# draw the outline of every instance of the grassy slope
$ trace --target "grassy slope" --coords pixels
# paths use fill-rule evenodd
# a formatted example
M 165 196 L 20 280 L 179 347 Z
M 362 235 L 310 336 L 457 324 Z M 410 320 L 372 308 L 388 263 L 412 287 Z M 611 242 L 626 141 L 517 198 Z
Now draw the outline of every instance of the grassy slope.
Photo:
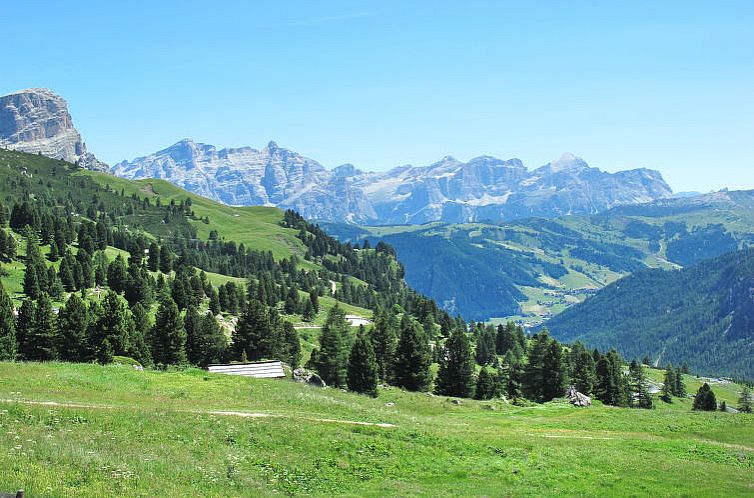
M 274 495 L 355 496 L 581 496 L 612 495 L 693 496 L 750 496 L 754 482 L 754 416 L 690 412 L 688 399 L 648 411 L 596 406 L 581 410 L 556 402 L 524 409 L 501 403 L 464 401 L 459 407 L 444 398 L 387 390 L 376 400 L 331 389 L 321 390 L 289 382 L 221 376 L 195 370 L 178 373 L 138 372 L 128 367 L 87 365 L 2 363 L 0 367 L 0 400 L 64 401 L 111 408 L 42 406 L 9 401 L 0 401 L 0 445 L 11 450 L 0 453 L 0 489 L 11 490 L 23 486 L 31 496 L 270 496 Z M 246 418 L 205 413 L 214 410 L 265 413 L 274 417 Z M 316 419 L 392 423 L 392 428 L 325 422 Z
M 124 190 L 127 195 L 135 193 L 142 197 L 148 196 L 155 200 L 158 196 L 164 205 L 173 200 L 177 202 L 190 198 L 196 215 L 201 218 L 208 217 L 210 224 L 199 221 L 192 222 L 197 228 L 199 238 L 207 240 L 212 229 L 217 230 L 220 237 L 240 243 L 256 250 L 270 250 L 277 260 L 295 253 L 301 258 L 303 267 L 310 264 L 302 259 L 306 250 L 303 245 L 296 237 L 296 231 L 279 226 L 283 212 L 276 208 L 256 206 L 252 207 L 231 207 L 190 193 L 166 181 L 153 179 L 133 181 L 91 171 L 81 171 L 75 174 L 89 176 L 102 185 L 108 185 L 117 191 Z

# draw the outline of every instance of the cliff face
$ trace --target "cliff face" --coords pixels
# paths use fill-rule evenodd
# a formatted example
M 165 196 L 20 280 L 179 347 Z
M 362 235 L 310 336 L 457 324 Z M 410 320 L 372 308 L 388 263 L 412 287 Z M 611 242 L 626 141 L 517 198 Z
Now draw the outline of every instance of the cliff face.
M 217 150 L 214 146 L 183 140 L 168 148 L 145 157 L 119 163 L 112 168 L 115 174 L 129 178 L 164 178 L 186 189 L 231 205 L 270 205 L 297 210 L 308 219 L 373 224 L 417 224 L 435 221 L 458 223 L 478 221 L 503 221 L 525 217 L 553 217 L 565 215 L 592 214 L 621 205 L 642 203 L 671 196 L 672 191 L 658 172 L 644 168 L 610 174 L 591 167 L 583 160 L 570 154 L 530 172 L 518 159 L 503 160 L 488 156 L 475 158 L 465 163 L 449 157 L 425 167 L 402 166 L 382 173 L 364 172 L 349 163 L 328 171 L 318 162 L 271 143 L 261 151 L 249 147 Z
M 65 100 L 47 89 L 29 89 L 0 98 L 0 147 L 32 153 L 39 153 L 45 156 L 78 164 L 85 168 L 102 171 L 108 171 L 109 167 L 87 151 L 86 147 L 79 133 L 75 128 Z
M 147 156 L 116 164 L 112 171 L 117 175 L 132 179 L 147 178 L 162 178 L 195 193 L 232 205 L 264 205 L 294 209 L 309 219 L 331 219 L 355 222 L 364 222 L 375 217 L 369 202 L 361 191 L 353 187 L 350 179 L 334 174 L 315 161 L 270 142 L 267 147 L 259 150 L 248 147 L 223 149 L 185 139 L 167 148 Z

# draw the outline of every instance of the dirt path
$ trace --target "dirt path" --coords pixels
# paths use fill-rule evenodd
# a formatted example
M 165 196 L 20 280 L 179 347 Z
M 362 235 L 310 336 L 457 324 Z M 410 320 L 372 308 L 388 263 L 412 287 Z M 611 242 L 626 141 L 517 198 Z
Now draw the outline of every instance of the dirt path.
M 329 423 L 349 425 L 368 426 L 383 428 L 392 428 L 397 427 L 393 424 L 387 423 L 381 423 L 312 417 L 284 414 L 257 412 L 202 410 L 175 409 L 174 412 L 221 416 L 229 416 L 247 418 L 290 418 L 294 419 L 320 423 Z M 0 403 L 19 404 L 50 407 L 72 408 L 102 410 L 114 410 L 118 409 L 129 408 L 128 406 L 110 405 L 100 405 L 47 401 L 20 400 L 8 399 L 0 399 Z

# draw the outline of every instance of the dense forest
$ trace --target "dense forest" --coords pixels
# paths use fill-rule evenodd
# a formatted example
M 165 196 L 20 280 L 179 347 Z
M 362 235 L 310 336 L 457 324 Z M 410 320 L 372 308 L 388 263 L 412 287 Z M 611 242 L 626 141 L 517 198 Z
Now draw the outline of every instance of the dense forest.
M 754 300 L 751 293 L 754 288 L 754 250 L 749 249 L 724 255 L 682 270 L 669 271 L 657 270 L 645 270 L 624 278 L 584 302 L 565 311 L 548 322 L 548 326 L 556 337 L 568 341 L 580 340 L 596 347 L 615 347 L 627 356 L 649 355 L 662 362 L 687 361 L 693 370 L 703 373 L 725 375 L 749 379 L 754 378 L 754 368 L 751 359 L 754 336 Z

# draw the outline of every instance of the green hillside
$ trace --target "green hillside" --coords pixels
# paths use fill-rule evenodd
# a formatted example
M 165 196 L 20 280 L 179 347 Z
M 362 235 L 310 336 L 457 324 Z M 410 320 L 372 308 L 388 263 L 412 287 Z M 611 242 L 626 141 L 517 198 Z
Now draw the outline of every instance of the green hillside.
M 29 496 L 368 496 L 721 496 L 751 496 L 754 468 L 754 415 L 693 412 L 687 399 L 659 405 L 656 410 L 629 410 L 597 405 L 579 409 L 560 401 L 520 408 L 501 401 L 451 403 L 448 398 L 401 392 L 396 389 L 380 390 L 378 399 L 297 384 L 286 380 L 260 380 L 210 374 L 199 370 L 176 372 L 135 371 L 129 366 L 0 363 L 0 442 L 7 450 L 0 455 L 0 490 L 11 491 L 23 487 Z M 735 405 L 736 387 L 712 385 L 719 399 Z M 698 380 L 687 376 L 688 387 L 695 390 Z
M 283 212 L 277 208 L 257 206 L 241 207 L 231 207 L 186 191 L 166 181 L 157 179 L 141 180 L 129 180 L 102 173 L 85 170 L 81 170 L 73 175 L 90 178 L 101 185 L 105 185 L 117 191 L 124 191 L 126 195 L 135 195 L 155 200 L 160 197 L 162 203 L 190 199 L 197 219 L 189 221 L 195 228 L 198 237 L 204 240 L 208 239 L 212 230 L 218 231 L 219 236 L 254 248 L 258 250 L 271 251 L 277 260 L 295 254 L 303 259 L 305 248 L 301 241 L 296 237 L 296 231 L 281 227 L 280 223 L 283 217 Z M 205 217 L 210 222 L 204 223 Z
M 657 269 L 638 272 L 607 287 L 583 303 L 570 308 L 548 321 L 547 326 L 556 337 L 567 342 L 579 340 L 591 346 L 600 348 L 615 347 L 628 357 L 641 357 L 648 355 L 662 364 L 687 362 L 694 371 L 754 379 L 754 301 L 751 296 L 754 285 L 754 249 L 724 255 L 681 270 L 665 271 Z
M 754 242 L 754 191 L 714 193 L 693 198 L 664 200 L 651 204 L 616 208 L 597 215 L 567 217 L 551 220 L 531 219 L 502 224 L 473 223 L 456 225 L 436 223 L 418 226 L 364 227 L 325 224 L 327 230 L 344 241 L 383 240 L 396 248 L 399 259 L 405 264 L 407 281 L 416 289 L 435 299 L 448 310 L 475 319 L 514 319 L 532 325 L 537 325 L 621 277 L 643 268 L 677 268 L 750 245 Z

